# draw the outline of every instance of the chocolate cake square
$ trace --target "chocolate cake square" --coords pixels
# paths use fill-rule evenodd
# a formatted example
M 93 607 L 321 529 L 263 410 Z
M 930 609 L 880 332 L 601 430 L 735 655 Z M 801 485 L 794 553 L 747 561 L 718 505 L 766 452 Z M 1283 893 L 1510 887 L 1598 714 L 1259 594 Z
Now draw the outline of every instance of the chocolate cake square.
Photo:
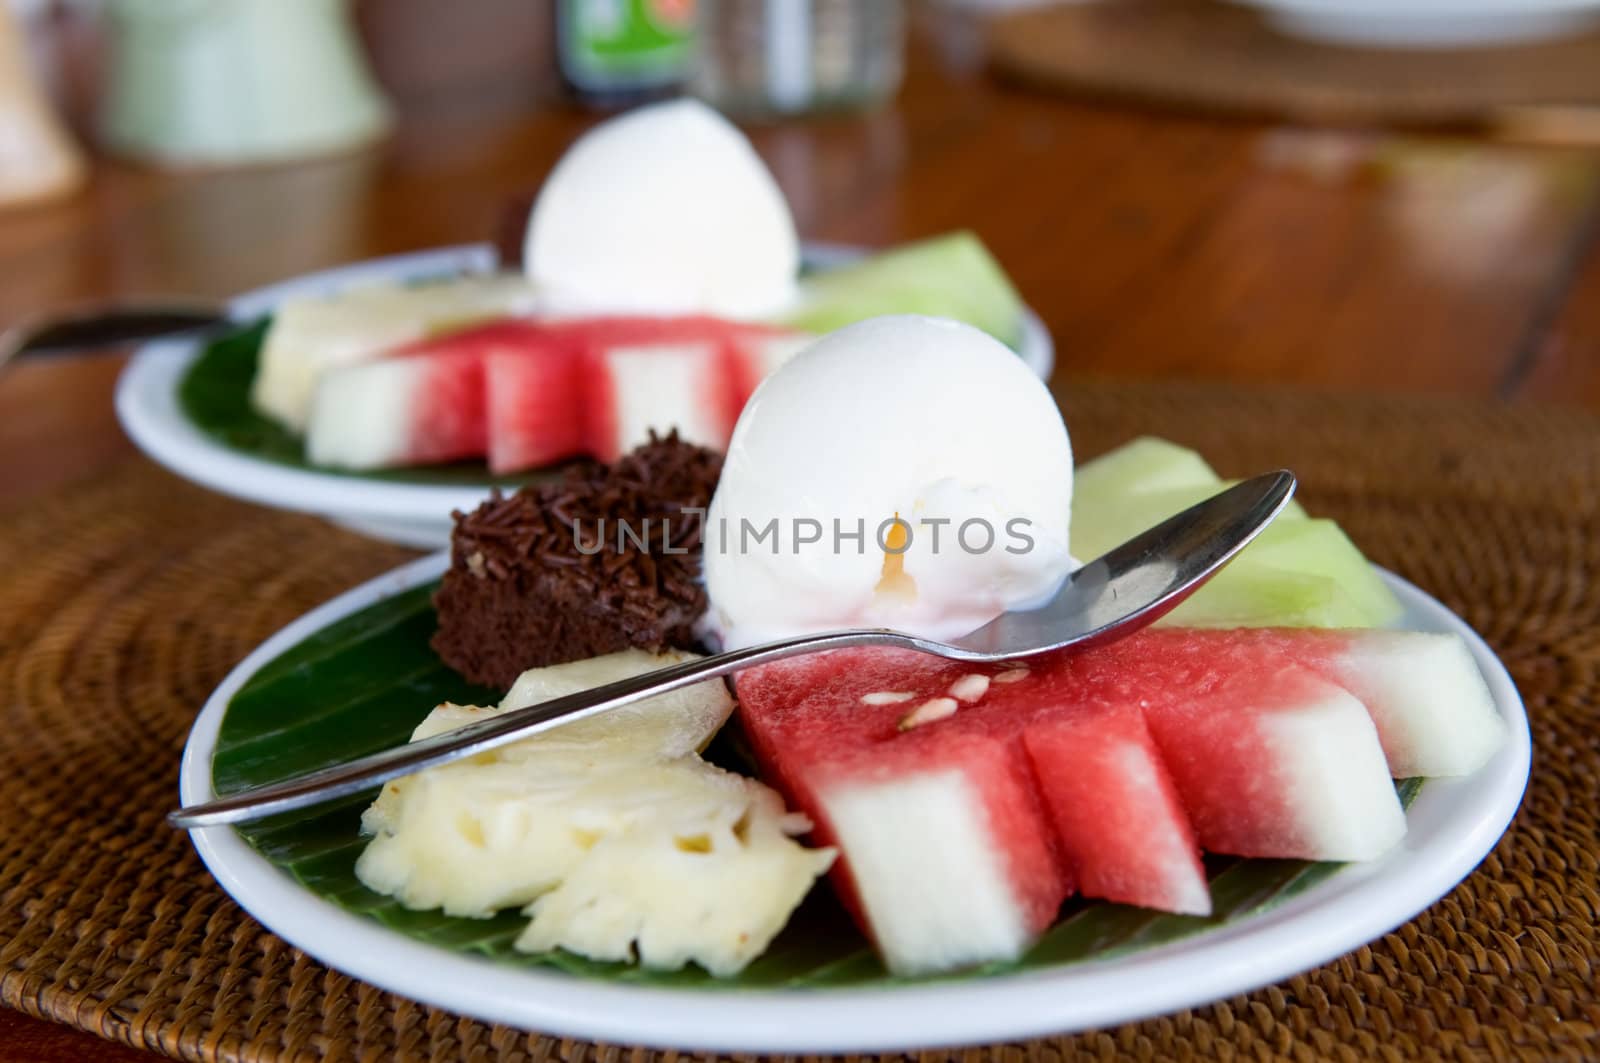
M 524 670 L 635 648 L 695 648 L 694 626 L 708 606 L 699 571 L 704 514 L 721 470 L 719 453 L 679 441 L 675 433 L 645 444 L 608 467 L 593 462 L 572 468 L 555 481 L 527 486 L 508 496 L 497 493 L 470 514 L 456 513 L 449 568 L 434 599 L 439 625 L 431 645 L 448 665 L 474 683 L 505 691 Z

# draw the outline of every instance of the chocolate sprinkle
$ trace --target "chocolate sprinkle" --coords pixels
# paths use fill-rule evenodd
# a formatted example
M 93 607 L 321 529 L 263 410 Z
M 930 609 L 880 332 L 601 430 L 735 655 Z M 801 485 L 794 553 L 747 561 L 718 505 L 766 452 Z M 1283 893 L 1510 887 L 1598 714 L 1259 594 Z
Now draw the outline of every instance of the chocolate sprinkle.
M 694 623 L 708 607 L 699 572 L 703 516 L 720 474 L 722 459 L 716 452 L 680 441 L 675 431 L 663 439 L 656 437 L 608 467 L 592 462 L 571 467 L 559 480 L 527 486 L 508 496 L 496 492 L 473 513 L 455 513 L 451 564 L 434 599 L 440 626 L 431 643 L 444 661 L 472 682 L 504 690 L 525 670 L 627 649 L 692 648 Z

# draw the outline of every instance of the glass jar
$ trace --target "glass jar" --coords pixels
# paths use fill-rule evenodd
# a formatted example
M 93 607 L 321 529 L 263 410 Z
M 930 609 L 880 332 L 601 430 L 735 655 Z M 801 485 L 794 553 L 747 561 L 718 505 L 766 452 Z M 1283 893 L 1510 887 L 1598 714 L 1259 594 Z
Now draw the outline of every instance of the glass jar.
M 744 116 L 772 116 L 869 106 L 890 97 L 899 87 L 903 70 L 905 15 L 902 0 L 698 0 L 697 56 L 692 68 L 690 91 L 722 110 Z

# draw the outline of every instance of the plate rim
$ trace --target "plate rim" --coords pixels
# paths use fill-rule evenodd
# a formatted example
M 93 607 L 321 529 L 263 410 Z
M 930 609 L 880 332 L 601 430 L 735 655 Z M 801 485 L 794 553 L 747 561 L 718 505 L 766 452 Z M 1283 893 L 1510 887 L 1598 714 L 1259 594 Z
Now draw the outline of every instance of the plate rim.
M 1412 0 L 1404 4 L 1383 0 L 1243 0 L 1283 33 L 1317 43 L 1392 49 L 1418 48 L 1431 51 L 1537 42 L 1573 34 L 1596 20 L 1592 0 Z
M 430 484 L 363 478 L 283 465 L 236 451 L 208 437 L 183 415 L 176 396 L 182 379 L 209 340 L 203 337 L 175 337 L 145 344 L 136 349 L 117 381 L 113 403 L 124 431 L 145 455 L 174 473 L 212 491 L 273 508 L 322 516 L 407 545 L 436 548 L 447 538 L 451 510 L 472 510 L 488 495 L 494 484 Z M 497 253 L 489 243 L 470 243 L 377 258 L 301 275 L 247 292 L 228 301 L 229 315 L 244 322 L 261 316 L 290 296 L 319 293 L 374 280 L 415 278 L 443 272 L 482 272 L 494 268 Z M 1035 311 L 1023 307 L 1023 359 L 1043 379 L 1048 379 L 1054 364 L 1053 340 Z M 868 252 L 866 247 L 833 243 L 805 242 L 805 254 L 811 262 L 839 263 Z
M 1374 565 L 1411 614 L 1464 638 L 1508 727 L 1508 741 L 1489 763 L 1471 776 L 1429 781 L 1407 815 L 1430 809 L 1451 830 L 1413 846 L 1411 836 L 1378 862 L 1349 865 L 1314 887 L 1262 913 L 1198 936 L 1120 957 L 975 979 L 878 987 L 759 990 L 648 987 L 577 977 L 552 969 L 514 968 L 417 941 L 322 899 L 269 862 L 230 827 L 200 828 L 191 837 L 203 861 L 225 891 L 267 928 L 330 966 L 389 991 L 476 1018 L 560 1036 L 694 1051 L 799 1053 L 896 1051 L 1019 1040 L 1125 1023 L 1213 1002 L 1277 982 L 1346 954 L 1414 918 L 1471 873 L 1501 838 L 1519 808 L 1531 765 L 1531 738 L 1523 702 L 1502 661 L 1465 621 L 1417 586 Z M 289 623 L 247 655 L 213 691 L 193 725 L 183 755 L 179 792 L 185 805 L 212 798 L 211 759 L 220 725 L 233 695 L 260 667 L 312 632 L 356 610 L 437 577 L 449 562 L 445 551 L 404 564 L 333 598 Z

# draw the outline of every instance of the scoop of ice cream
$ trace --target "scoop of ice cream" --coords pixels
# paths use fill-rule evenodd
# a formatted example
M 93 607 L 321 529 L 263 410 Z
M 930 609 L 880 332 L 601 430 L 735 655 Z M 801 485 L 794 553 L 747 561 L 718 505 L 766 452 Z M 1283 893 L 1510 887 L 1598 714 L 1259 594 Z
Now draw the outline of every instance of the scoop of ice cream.
M 1049 391 L 1010 349 L 974 327 L 915 315 L 871 319 L 836 331 L 800 353 L 760 385 L 738 421 L 707 518 L 704 569 L 711 606 L 708 624 L 728 648 L 835 628 L 886 626 L 935 638 L 954 638 L 1009 610 L 1047 598 L 1074 564 L 1068 550 L 1073 465 L 1069 437 Z
M 569 148 L 545 182 L 529 218 L 523 264 L 553 313 L 712 314 L 736 318 L 761 317 L 783 309 L 795 296 L 800 253 L 794 224 L 782 192 L 745 137 L 719 114 L 697 101 L 681 100 L 639 108 L 597 126 Z

